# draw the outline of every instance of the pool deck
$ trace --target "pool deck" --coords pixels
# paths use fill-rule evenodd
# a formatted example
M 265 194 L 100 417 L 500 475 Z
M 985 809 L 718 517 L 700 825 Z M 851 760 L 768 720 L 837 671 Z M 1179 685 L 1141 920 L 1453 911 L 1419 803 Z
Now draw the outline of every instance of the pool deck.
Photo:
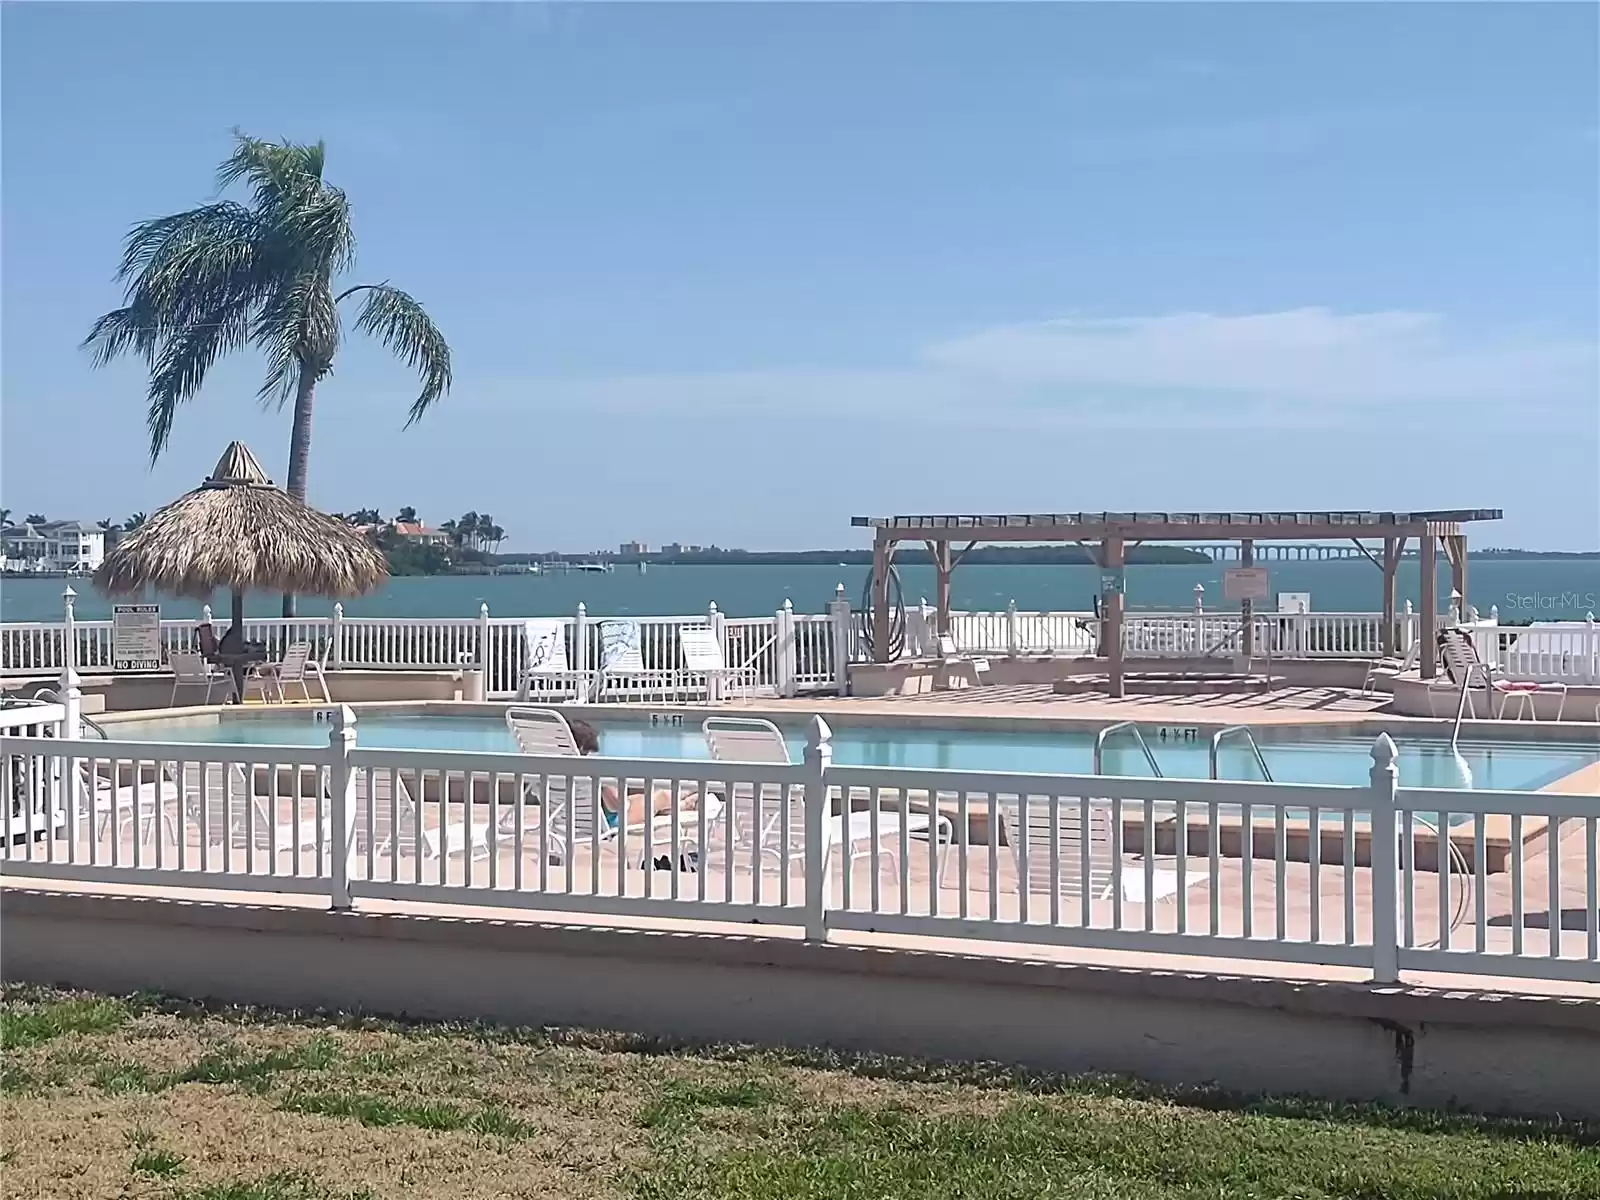
M 1322 686 L 1278 688 L 1270 692 L 1255 690 L 1188 696 L 1153 695 L 1116 700 L 1097 694 L 1057 694 L 1049 684 L 1015 684 L 896 696 L 851 698 L 817 697 L 753 701 L 753 706 L 789 711 L 886 715 L 934 715 L 944 717 L 1002 717 L 1032 719 L 1077 719 L 1089 722 L 1132 720 L 1162 724 L 1347 725 L 1381 713 L 1386 721 L 1434 723 L 1428 719 L 1397 716 L 1384 712 L 1391 700 L 1387 695 L 1364 695 L 1355 689 Z

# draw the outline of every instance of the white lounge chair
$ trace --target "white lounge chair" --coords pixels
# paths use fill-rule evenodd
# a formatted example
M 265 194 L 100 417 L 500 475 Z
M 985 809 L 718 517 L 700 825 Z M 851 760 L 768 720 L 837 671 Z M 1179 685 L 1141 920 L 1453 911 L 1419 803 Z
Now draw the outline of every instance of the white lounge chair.
M 899 838 L 903 827 L 907 836 L 931 837 L 947 848 L 954 844 L 953 824 L 942 814 L 898 809 L 852 810 L 834 816 L 830 810 L 836 798 L 847 805 L 836 789 L 829 795 L 830 815 L 823 823 L 824 844 L 823 868 L 826 872 L 834 845 L 845 845 L 848 863 L 874 854 L 874 815 L 880 866 L 897 863 Z M 782 870 L 786 830 L 789 861 L 802 860 L 805 832 L 805 806 L 796 788 L 790 790 L 786 824 L 782 788 L 774 786 L 734 788 L 734 846 L 775 858 Z M 791 761 L 783 734 L 769 721 L 752 718 L 708 717 L 701 727 L 713 761 L 788 765 Z M 941 855 L 939 871 L 941 879 L 949 853 Z
M 593 672 L 572 669 L 569 662 L 567 643 L 567 622 L 563 619 L 530 619 L 524 622 L 525 659 L 518 690 L 518 703 L 525 703 L 532 699 L 551 701 L 571 700 L 581 702 L 589 699 L 592 686 Z
M 214 690 L 221 686 L 225 700 L 233 694 L 234 686 L 232 673 L 225 668 L 209 662 L 200 652 L 174 650 L 169 653 L 169 664 L 173 673 L 173 686 L 168 707 L 175 706 L 178 693 L 181 688 L 204 689 L 205 696 L 203 703 L 210 705 Z
M 1053 818 L 1050 803 L 1026 803 L 1026 818 L 1019 816 L 1019 798 L 999 797 L 1002 828 L 1016 860 L 1019 886 L 1031 892 L 1058 893 L 1065 896 L 1089 895 L 1103 900 L 1111 895 L 1118 875 L 1112 822 L 1117 819 L 1114 802 L 1059 797 Z M 1178 892 L 1177 872 L 1161 869 L 1152 872 L 1148 897 L 1144 866 L 1125 862 L 1120 873 L 1122 900 L 1137 904 L 1173 898 Z M 1185 869 L 1184 885 L 1191 888 L 1209 878 L 1209 869 Z M 1055 865 L 1051 865 L 1052 831 L 1056 853 Z
M 268 702 L 269 694 L 275 692 L 279 703 L 287 703 L 286 687 L 290 685 L 299 686 L 306 702 L 313 700 L 306 680 L 308 676 L 315 677 L 319 685 L 324 703 L 331 703 L 331 697 L 322 665 L 312 658 L 312 648 L 310 642 L 295 642 L 288 647 L 282 660 L 276 663 L 258 664 L 245 675 L 243 700 L 248 698 L 252 690 L 260 691 L 263 702 Z
M 656 696 L 665 698 L 680 682 L 681 672 L 667 668 L 646 668 L 642 653 L 642 626 L 636 619 L 603 620 L 600 625 L 601 659 L 598 683 L 594 698 L 599 699 L 609 692 L 645 697 Z
M 708 626 L 682 626 L 679 630 L 679 642 L 687 674 L 706 678 L 708 702 L 720 700 L 729 685 L 741 692 L 743 699 L 748 703 L 757 673 L 753 667 L 731 667 L 727 664 L 723 649 L 715 630 Z
M 1462 629 L 1445 629 L 1438 636 L 1438 651 L 1446 672 L 1446 681 L 1431 683 L 1429 693 L 1430 711 L 1435 713 L 1434 698 L 1441 691 L 1457 695 L 1458 708 L 1464 705 L 1468 714 L 1476 720 L 1474 683 L 1482 684 L 1491 719 L 1503 717 L 1510 701 L 1515 698 L 1519 704 L 1518 717 L 1526 715 L 1537 721 L 1537 696 L 1544 694 L 1559 696 L 1555 721 L 1563 718 L 1568 688 L 1564 683 L 1501 679 L 1495 666 L 1482 660 L 1470 635 Z M 1498 709 L 1493 701 L 1497 695 L 1499 699 Z
M 300 796 L 274 796 L 254 790 L 254 764 L 248 772 L 240 763 L 206 763 L 186 762 L 181 764 L 181 787 L 185 808 L 202 826 L 207 843 L 245 849 L 253 840 L 254 848 L 296 853 L 307 848 L 321 850 L 330 846 L 331 825 L 325 796 L 319 786 L 316 801 L 318 816 L 302 816 Z M 284 818 L 275 807 L 283 799 L 293 800 L 295 816 Z
M 1363 682 L 1360 694 L 1364 696 L 1376 691 L 1375 685 L 1378 679 L 1385 676 L 1391 677 L 1402 674 L 1418 664 L 1419 657 L 1420 639 L 1414 641 L 1404 655 L 1383 657 L 1370 661 Z
M 945 674 L 944 685 L 948 686 L 951 673 L 960 672 L 968 676 L 973 687 L 983 686 L 989 682 L 990 664 L 988 658 L 963 655 L 957 648 L 954 637 L 949 634 L 941 634 L 937 639 L 941 667 Z
M 426 825 L 404 772 L 392 769 L 374 768 L 355 771 L 356 808 L 356 847 L 358 855 L 365 852 L 370 821 L 372 854 L 386 853 L 396 858 L 402 854 L 415 854 L 420 846 L 422 858 L 435 860 L 465 853 L 470 849 L 472 859 L 488 858 L 492 853 L 489 821 L 447 820 L 441 825 L 430 827 Z
M 531 757 L 575 759 L 571 775 L 547 774 L 525 778 L 516 804 L 537 804 L 554 860 L 570 863 L 574 849 L 593 843 L 603 844 L 625 838 L 629 845 L 645 846 L 647 832 L 651 850 L 681 847 L 688 839 L 684 835 L 698 831 L 703 808 L 706 828 L 710 832 L 723 812 L 723 797 L 707 788 L 694 808 L 679 807 L 676 838 L 672 836 L 673 817 L 670 812 L 655 814 L 650 821 L 615 825 L 600 814 L 600 789 L 609 781 L 623 793 L 627 781 L 584 775 L 575 736 L 565 717 L 555 710 L 513 707 L 507 710 L 506 721 L 520 752 Z M 501 817 L 500 832 L 514 832 L 517 813 L 515 809 Z

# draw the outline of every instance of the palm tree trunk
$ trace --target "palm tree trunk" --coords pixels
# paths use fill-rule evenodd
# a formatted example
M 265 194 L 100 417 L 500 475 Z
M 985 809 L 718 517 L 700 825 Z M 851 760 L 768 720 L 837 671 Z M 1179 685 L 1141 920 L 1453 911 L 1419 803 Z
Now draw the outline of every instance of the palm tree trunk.
M 316 377 L 309 365 L 302 362 L 299 369 L 292 423 L 290 450 L 286 486 L 287 493 L 302 502 L 306 500 L 309 454 L 311 438 L 314 392 Z M 295 616 L 295 596 L 286 593 L 283 597 L 282 614 L 287 618 Z

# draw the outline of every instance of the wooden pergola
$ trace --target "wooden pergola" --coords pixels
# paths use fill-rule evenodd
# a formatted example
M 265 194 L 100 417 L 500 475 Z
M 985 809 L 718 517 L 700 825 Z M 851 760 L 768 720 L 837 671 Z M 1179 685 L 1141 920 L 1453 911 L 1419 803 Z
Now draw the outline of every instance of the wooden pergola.
M 1253 567 L 1256 541 L 1323 541 L 1349 539 L 1383 572 L 1383 651 L 1394 654 L 1398 567 L 1411 539 L 1417 539 L 1421 572 L 1421 637 L 1426 651 L 1434 646 L 1438 629 L 1437 554 L 1441 545 L 1451 566 L 1453 590 L 1465 600 L 1467 589 L 1467 548 L 1464 524 L 1502 518 L 1497 508 L 1403 512 L 1347 511 L 1287 512 L 1096 512 L 994 515 L 913 515 L 851 518 L 852 527 L 873 529 L 872 641 L 875 660 L 888 662 L 891 624 L 889 575 L 898 545 L 908 541 L 925 543 L 936 570 L 936 622 L 939 635 L 950 631 L 950 577 L 965 554 L 980 543 L 1075 543 L 1084 547 L 1101 570 L 1101 647 L 1108 664 L 1109 695 L 1124 696 L 1122 628 L 1125 607 L 1123 577 L 1128 548 L 1148 542 L 1239 542 L 1239 566 Z M 1243 654 L 1253 654 L 1252 600 L 1241 600 Z M 1433 678 L 1437 667 L 1434 653 L 1420 655 L 1421 677 Z M 1363 539 L 1382 540 L 1381 555 L 1368 548 Z

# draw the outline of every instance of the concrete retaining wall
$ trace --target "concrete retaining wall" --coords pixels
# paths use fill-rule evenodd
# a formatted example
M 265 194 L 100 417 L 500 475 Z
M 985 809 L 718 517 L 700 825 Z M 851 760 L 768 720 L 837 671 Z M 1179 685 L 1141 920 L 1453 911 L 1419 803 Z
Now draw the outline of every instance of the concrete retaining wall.
M 154 989 L 192 997 L 282 1006 L 358 1009 L 385 1014 L 618 1029 L 674 1038 L 842 1048 L 950 1060 L 1000 1060 L 1045 1070 L 1118 1072 L 1166 1083 L 1216 1083 L 1228 1088 L 1600 1118 L 1600 1002 L 1504 997 L 1125 970 L 704 934 L 684 934 L 29 891 L 8 886 L 3 897 L 3 978 L 111 991 Z

